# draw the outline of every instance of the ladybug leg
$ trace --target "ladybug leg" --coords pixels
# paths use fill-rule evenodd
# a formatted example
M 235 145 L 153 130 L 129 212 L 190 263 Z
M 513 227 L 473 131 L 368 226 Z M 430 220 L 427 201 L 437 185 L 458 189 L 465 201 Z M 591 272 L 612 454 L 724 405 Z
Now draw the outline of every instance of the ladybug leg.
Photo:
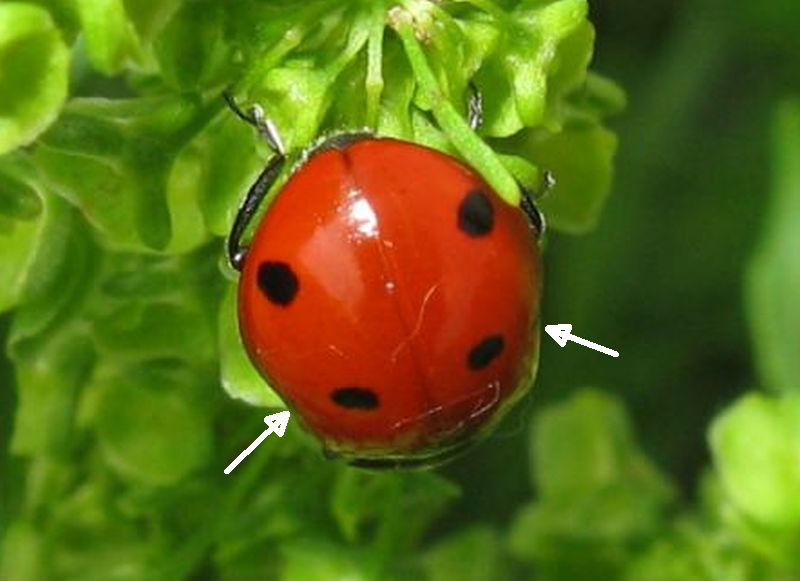
M 251 219 L 257 211 L 260 204 L 266 194 L 277 179 L 286 161 L 286 152 L 278 131 L 273 122 L 264 116 L 263 108 L 254 105 L 249 112 L 244 112 L 239 106 L 231 94 L 226 91 L 223 95 L 229 107 L 239 118 L 255 127 L 268 144 L 274 153 L 254 183 L 249 189 L 239 208 L 227 240 L 227 253 L 229 262 L 234 269 L 241 271 L 245 260 L 247 248 L 241 242 L 242 237 Z
M 540 199 L 545 196 L 551 191 L 555 184 L 555 179 L 551 171 L 545 170 L 542 175 L 542 181 L 538 192 L 532 192 L 524 187 L 520 187 L 522 194 L 520 206 L 528 217 L 532 227 L 536 232 L 538 238 L 541 238 L 546 229 L 546 222 L 544 216 L 538 208 L 535 202 L 536 199 Z
M 249 112 L 243 111 L 232 95 L 228 91 L 224 91 L 223 96 L 230 109 L 242 120 L 255 127 L 271 148 L 276 154 L 284 156 L 286 155 L 285 149 L 279 133 L 276 127 L 272 121 L 265 117 L 263 109 L 258 105 L 252 106 Z
M 468 124 L 473 131 L 477 131 L 481 126 L 483 122 L 483 100 L 482 95 L 475 83 L 470 80 L 469 85 L 470 94 L 468 102 Z
M 521 188 L 522 196 L 520 202 L 520 207 L 529 219 L 530 225 L 531 227 L 536 233 L 537 238 L 541 238 L 545 230 L 546 226 L 544 216 L 539 210 L 534 201 L 530 191 L 524 188 Z

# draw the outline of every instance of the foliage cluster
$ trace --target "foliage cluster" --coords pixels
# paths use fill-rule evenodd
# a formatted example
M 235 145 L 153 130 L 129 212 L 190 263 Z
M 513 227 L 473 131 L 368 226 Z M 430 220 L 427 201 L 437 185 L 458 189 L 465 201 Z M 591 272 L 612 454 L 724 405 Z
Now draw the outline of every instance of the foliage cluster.
M 559 183 L 541 204 L 555 232 L 583 234 L 595 226 L 609 190 L 616 139 L 602 121 L 622 108 L 625 98 L 613 83 L 587 70 L 595 37 L 585 0 L 398 1 L 399 9 L 381 0 L 243 1 L 44 0 L 0 3 L 0 311 L 0 509 L 0 578 L 17 580 L 260 579 L 402 578 L 421 575 L 434 580 L 527 578 L 532 570 L 545 579 L 789 579 L 800 571 L 800 405 L 797 392 L 800 274 L 795 253 L 800 212 L 800 103 L 786 100 L 774 120 L 772 205 L 764 239 L 749 269 L 747 293 L 761 381 L 773 394 L 751 393 L 718 415 L 708 433 L 714 460 L 693 506 L 679 499 L 679 484 L 644 453 L 620 398 L 592 388 L 540 409 L 531 420 L 529 455 L 530 487 L 513 469 L 491 472 L 498 491 L 513 481 L 524 485 L 503 519 L 469 515 L 469 478 L 482 470 L 478 454 L 443 472 L 369 473 L 322 460 L 313 441 L 291 425 L 284 439 L 262 447 L 229 478 L 221 470 L 254 435 L 260 410 L 281 404 L 250 366 L 240 346 L 235 321 L 234 277 L 222 261 L 222 243 L 240 199 L 268 154 L 251 129 L 225 110 L 219 93 L 229 87 L 245 102 L 261 102 L 281 130 L 293 156 L 321 135 L 345 128 L 368 127 L 460 155 L 482 171 L 511 204 L 517 200 L 516 182 L 536 189 L 542 167 L 555 173 Z M 465 114 L 470 81 L 482 90 L 485 122 L 477 136 L 466 127 Z M 778 31 L 762 43 L 785 51 L 795 38 L 776 9 L 761 13 Z M 745 34 L 748 10 L 748 2 L 727 21 L 729 34 Z M 676 132 L 664 122 L 650 129 L 663 138 Z M 554 266 L 571 264 L 555 243 Z M 557 385 L 546 371 L 538 392 Z M 603 296 L 601 282 L 581 286 Z M 672 93 L 677 108 L 692 96 Z

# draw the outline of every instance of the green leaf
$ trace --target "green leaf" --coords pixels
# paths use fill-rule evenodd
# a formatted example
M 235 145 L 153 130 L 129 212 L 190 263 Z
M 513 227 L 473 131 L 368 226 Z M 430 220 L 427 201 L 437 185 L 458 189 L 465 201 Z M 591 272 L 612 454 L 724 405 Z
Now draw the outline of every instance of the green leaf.
M 556 184 L 548 194 L 537 202 L 547 218 L 548 224 L 557 230 L 573 234 L 581 234 L 591 230 L 598 220 L 611 187 L 613 162 L 617 147 L 617 139 L 613 133 L 599 125 L 574 124 L 565 126 L 559 133 L 550 133 L 539 130 L 526 130 L 513 138 L 515 149 L 525 152 L 539 167 L 552 173 Z
M 231 66 L 230 51 L 225 42 L 223 31 L 224 13 L 220 4 L 207 0 L 202 1 L 185 2 L 169 21 L 155 42 L 155 50 L 160 66 L 161 75 L 170 86 L 180 90 L 193 90 L 215 84 L 220 84 L 220 80 L 226 77 Z
M 611 115 L 617 114 L 624 110 L 627 104 L 627 98 L 623 89 L 617 84 L 609 79 L 590 71 L 589 71 L 583 84 L 578 88 L 565 95 L 565 100 L 570 106 L 565 108 L 573 119 L 591 123 Z
M 787 390 L 800 393 L 800 358 L 796 355 L 800 341 L 800 309 L 797 299 L 800 294 L 800 265 L 796 251 L 800 246 L 800 230 L 797 226 L 800 221 L 800 101 L 787 101 L 781 106 L 775 118 L 772 153 L 773 165 L 771 204 L 760 244 L 752 259 L 747 272 L 746 295 L 749 319 L 761 379 L 766 386 L 776 390 Z
M 576 579 L 614 578 L 637 546 L 651 538 L 663 523 L 665 509 L 674 495 L 671 486 L 636 446 L 629 421 L 620 402 L 596 390 L 583 390 L 565 402 L 545 409 L 533 420 L 531 463 L 539 497 L 519 512 L 510 532 L 510 549 L 520 558 L 531 561 L 551 579 Z
M 166 187 L 167 203 L 171 226 L 171 239 L 165 250 L 169 254 L 181 254 L 195 249 L 208 240 L 210 235 L 205 222 L 201 207 L 201 197 L 207 188 L 207 177 L 203 158 L 195 148 L 190 145 L 182 150 L 176 157 L 167 178 Z
M 222 385 L 227 394 L 236 399 L 240 399 L 251 405 L 263 407 L 283 407 L 283 402 L 259 373 L 252 364 L 242 344 L 238 324 L 237 300 L 236 285 L 230 284 L 227 289 L 219 311 L 219 336 L 220 372 Z
M 75 487 L 53 508 L 46 548 L 48 555 L 45 565 L 47 572 L 46 578 L 61 579 L 69 581 L 131 581 L 154 577 L 147 565 L 155 549 L 161 548 L 159 544 L 148 543 L 136 526 L 134 522 L 127 518 L 119 496 L 119 490 L 113 491 L 105 479 L 96 478 Z
M 69 52 L 47 11 L 41 8 L 23 3 L 10 2 L 0 4 L 0 155 L 32 141 L 54 121 L 67 95 Z
M 14 306 L 21 297 L 26 284 L 26 278 L 42 234 L 44 219 L 14 220 L 0 214 L 0 280 L 4 281 L 0 287 L 0 313 Z M 8 207 L 18 216 L 29 216 L 41 209 L 41 201 L 27 185 L 18 182 L 18 192 L 7 190 Z M 4 176 L 0 173 L 0 188 L 3 187 Z M 0 203 L 2 203 L 4 194 L 0 194 Z M 2 171 L 2 163 L 0 159 L 0 171 Z
M 439 542 L 424 555 L 423 562 L 429 581 L 486 581 L 508 578 L 507 559 L 503 552 L 503 546 L 497 532 L 486 526 L 479 525 L 459 532 Z
M 333 98 L 333 84 L 350 60 L 345 52 L 340 57 L 325 66 L 310 59 L 296 59 L 287 61 L 282 66 L 269 69 L 260 85 L 254 89 L 253 96 L 257 102 L 264 103 L 266 114 L 275 122 L 288 149 L 304 149 L 317 139 L 323 121 Z M 366 40 L 366 30 L 364 30 L 362 45 Z
M 284 551 L 284 567 L 279 579 L 286 581 L 328 581 L 332 579 L 346 579 L 350 581 L 368 581 L 373 577 L 367 573 L 365 562 L 369 560 L 362 554 L 352 549 L 319 540 L 307 540 L 290 544 Z
M 185 391 L 186 379 L 179 374 L 152 365 L 113 370 L 108 373 L 102 372 L 95 377 L 89 389 L 100 393 L 94 418 L 100 445 L 107 462 L 125 477 L 153 485 L 171 485 L 206 463 L 211 452 L 212 434 L 208 419 L 203 412 L 187 400 Z
M 365 537 L 367 532 L 374 530 L 370 525 L 379 525 L 379 533 L 373 533 L 377 542 L 383 542 L 383 550 L 397 552 L 410 547 L 417 541 L 438 514 L 457 496 L 459 491 L 453 484 L 432 473 L 372 473 L 347 467 L 340 472 L 334 485 L 331 501 L 332 513 L 345 538 L 354 543 Z
M 331 497 L 331 509 L 345 539 L 349 542 L 356 542 L 360 540 L 366 524 L 379 519 L 384 509 L 383 503 L 385 499 L 391 497 L 396 488 L 396 482 L 392 475 L 375 474 L 347 468 L 340 472 L 334 486 Z
M 208 231 L 217 236 L 227 236 L 230 230 L 241 202 L 272 154 L 259 139 L 256 131 L 229 111 L 225 111 L 220 117 L 210 124 L 186 147 L 191 153 L 185 152 L 181 155 L 191 155 L 196 177 L 200 206 Z
M 757 579 L 761 581 L 786 581 L 791 578 L 783 571 L 771 565 L 749 550 L 733 535 L 717 523 L 710 524 L 694 515 L 680 517 L 651 544 L 626 565 L 623 581 L 698 581 L 714 579 L 730 581 L 747 581 Z
M 76 401 L 92 370 L 95 360 L 95 354 L 89 337 L 71 324 L 57 332 L 48 334 L 37 347 L 34 360 L 21 361 L 17 366 L 17 382 L 20 387 L 18 407 L 16 411 L 14 433 L 11 448 L 15 454 L 29 455 L 42 454 L 64 457 L 71 452 L 75 443 L 74 439 Z
M 485 122 L 482 132 L 493 137 L 505 137 L 516 133 L 525 127 L 535 127 L 541 125 L 546 115 L 550 77 L 554 78 L 555 89 L 565 91 L 577 85 L 582 79 L 591 54 L 591 42 L 587 42 L 587 26 L 586 22 L 587 4 L 585 0 L 556 0 L 548 2 L 523 2 L 508 15 L 509 20 L 503 22 L 503 35 L 497 50 L 485 63 L 476 76 L 476 82 L 485 94 Z
M 795 539 L 800 542 L 800 445 L 800 396 L 787 396 L 777 399 L 751 393 L 741 399 L 714 421 L 708 434 L 716 467 L 725 490 L 736 507 L 754 521 L 777 532 L 795 535 Z
M 567 100 L 571 94 L 580 90 L 588 83 L 587 68 L 592 56 L 594 41 L 594 29 L 588 21 L 584 20 L 561 39 L 557 54 L 550 69 L 551 73 L 548 80 L 547 95 L 547 116 L 543 123 L 550 131 L 559 128 L 567 116 Z
M 212 271 L 211 281 L 204 269 L 213 268 L 216 256 L 204 251 L 183 257 L 159 257 L 117 254 L 107 265 L 98 291 L 93 297 L 91 314 L 94 334 L 98 348 L 106 359 L 121 360 L 170 359 L 184 361 L 194 366 L 210 366 L 216 357 L 215 313 L 217 308 L 219 281 Z
M 42 578 L 40 568 L 40 561 L 42 554 L 42 546 L 41 537 L 29 522 L 19 521 L 4 530 L 4 534 L 0 539 L 0 579 L 13 579 L 17 581 L 36 581 Z
M 77 0 L 80 21 L 86 41 L 87 51 L 92 64 L 99 71 L 107 75 L 112 75 L 117 73 L 140 57 L 140 48 L 135 29 L 127 14 L 124 0 Z
M 43 208 L 41 185 L 33 178 L 34 171 L 27 156 L 20 154 L 10 154 L 0 157 L 0 216 L 16 220 L 30 221 L 39 217 Z
M 46 335 L 54 333 L 59 326 L 79 311 L 94 277 L 98 255 L 78 214 L 61 199 L 53 196 L 47 196 L 41 234 L 30 260 L 30 266 L 20 283 L 24 299 L 16 310 L 8 340 L 9 354 L 19 363 L 22 359 L 35 358 L 41 341 L 47 339 Z
M 76 214 L 62 200 L 49 196 L 46 201 L 44 222 L 40 239 L 31 260 L 31 266 L 22 281 L 23 299 L 14 314 L 8 340 L 8 352 L 15 366 L 18 389 L 12 448 L 15 453 L 28 455 L 39 454 L 63 455 L 69 452 L 72 442 L 75 402 L 94 364 L 95 351 L 80 314 L 95 279 L 97 254 Z
M 41 140 L 36 152 L 36 161 L 58 193 L 80 208 L 90 222 L 100 230 L 108 244 L 116 248 L 140 250 L 164 249 L 171 243 L 173 221 L 181 231 L 199 228 L 195 213 L 170 215 L 168 183 L 175 158 L 191 135 L 192 126 L 213 110 L 221 108 L 221 104 L 201 111 L 193 99 L 179 97 L 109 100 L 100 99 L 77 99 L 70 102 L 61 118 Z M 180 188 L 182 175 L 178 174 L 172 186 Z M 194 240 L 201 240 L 205 234 L 197 231 Z M 179 223 L 189 220 L 191 225 Z
M 563 403 L 551 406 L 538 414 L 532 423 L 531 463 L 534 481 L 543 499 L 569 502 L 583 498 L 607 487 L 621 486 L 636 488 L 662 501 L 669 496 L 669 488 L 658 471 L 637 447 L 627 414 L 619 401 L 597 390 L 586 389 L 578 392 Z

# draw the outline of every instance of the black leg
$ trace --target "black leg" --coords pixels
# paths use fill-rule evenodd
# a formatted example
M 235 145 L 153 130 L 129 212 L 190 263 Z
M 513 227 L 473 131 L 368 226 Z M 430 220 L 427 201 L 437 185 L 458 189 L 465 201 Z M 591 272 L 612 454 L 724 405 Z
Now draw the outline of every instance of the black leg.
M 520 206 L 527 216 L 530 222 L 531 226 L 537 233 L 537 238 L 541 238 L 546 229 L 546 223 L 543 215 L 538 208 L 534 200 L 539 199 L 546 195 L 552 188 L 555 184 L 555 180 L 551 172 L 544 170 L 542 177 L 542 183 L 538 192 L 533 193 L 525 188 L 521 187 L 522 195 Z
M 483 122 L 483 100 L 482 95 L 474 82 L 470 81 L 469 86 L 470 94 L 468 104 L 468 122 L 470 127 L 473 131 L 477 131 L 481 126 Z
M 536 232 L 536 237 L 540 239 L 545 229 L 545 222 L 543 216 L 534 202 L 533 198 L 528 190 L 522 188 L 522 197 L 520 203 L 521 208 L 528 218 L 532 229 Z
M 239 118 L 255 127 L 259 133 L 267 142 L 274 153 L 254 184 L 250 187 L 244 200 L 239 208 L 227 241 L 227 250 L 229 262 L 234 269 L 241 271 L 244 263 L 247 249 L 241 242 L 242 237 L 251 219 L 257 211 L 260 204 L 266 194 L 277 179 L 286 161 L 286 154 L 278 132 L 273 123 L 265 117 L 260 107 L 254 106 L 249 113 L 243 111 L 230 93 L 226 91 L 223 95 L 229 107 Z
M 227 242 L 227 249 L 229 262 L 234 269 L 241 271 L 243 266 L 247 248 L 241 243 L 241 239 L 249 223 L 267 192 L 275 182 L 281 171 L 285 162 L 285 156 L 276 154 L 268 161 L 267 165 L 250 188 L 238 211 Z

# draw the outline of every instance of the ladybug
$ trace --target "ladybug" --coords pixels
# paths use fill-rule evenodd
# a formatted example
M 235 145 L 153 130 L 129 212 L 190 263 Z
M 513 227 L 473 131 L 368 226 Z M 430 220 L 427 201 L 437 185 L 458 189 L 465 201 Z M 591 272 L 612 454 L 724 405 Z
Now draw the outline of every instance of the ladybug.
M 454 455 L 495 424 L 532 384 L 538 360 L 541 269 L 538 242 L 542 227 L 541 217 L 526 193 L 521 210 L 504 202 L 474 170 L 452 156 L 414 143 L 362 133 L 346 133 L 329 138 L 307 152 L 266 210 L 247 247 L 240 243 L 248 223 L 285 164 L 286 154 L 276 129 L 257 106 L 245 114 L 227 93 L 228 103 L 237 115 L 257 127 L 275 153 L 244 199 L 228 239 L 228 257 L 233 267 L 241 272 L 238 289 L 239 326 L 244 345 L 254 365 L 308 429 L 320 439 L 327 454 L 360 466 L 389 467 L 436 464 Z

